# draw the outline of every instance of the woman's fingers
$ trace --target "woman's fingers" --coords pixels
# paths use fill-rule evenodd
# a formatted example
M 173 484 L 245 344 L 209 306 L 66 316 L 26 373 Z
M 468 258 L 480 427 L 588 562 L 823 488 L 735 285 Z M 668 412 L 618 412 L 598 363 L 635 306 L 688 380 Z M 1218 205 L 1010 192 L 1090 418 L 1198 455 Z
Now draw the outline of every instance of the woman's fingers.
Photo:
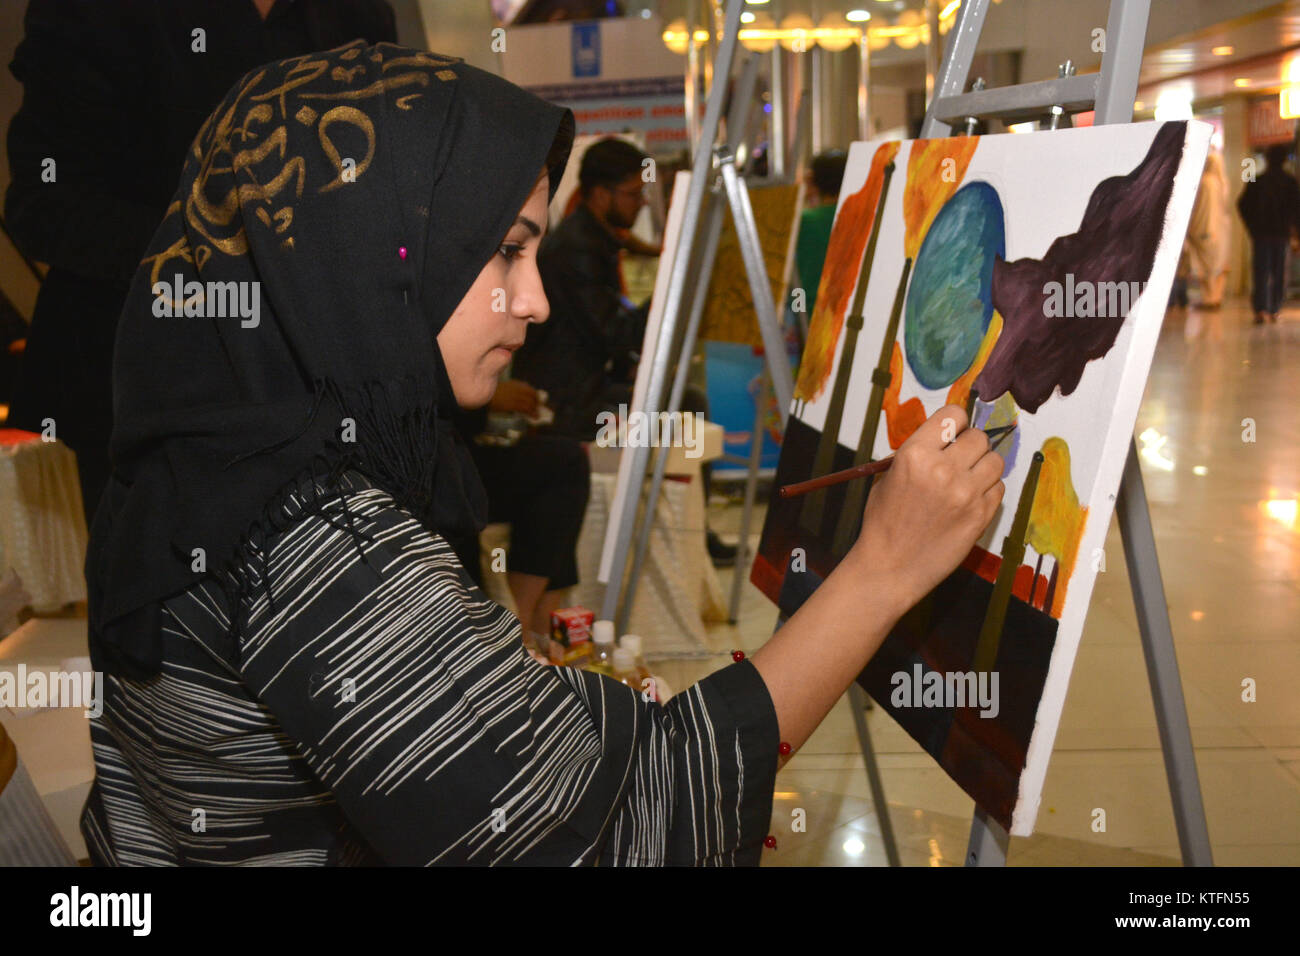
M 1002 501 L 1005 493 L 1005 484 L 999 479 L 983 493 L 982 500 L 984 508 L 982 526 L 987 527 Z
M 867 502 L 860 538 L 860 554 L 871 555 L 868 559 L 899 570 L 900 588 L 911 604 L 930 591 L 958 565 L 987 526 L 1001 502 L 1003 459 L 989 449 L 989 439 L 983 432 L 965 428 L 966 414 L 963 408 L 949 404 L 930 417 L 897 450 L 894 465 L 886 475 L 877 478 Z
M 951 455 L 958 466 L 968 468 L 972 468 L 989 452 L 990 445 L 988 437 L 983 430 L 976 428 L 967 428 L 959 434 L 950 446 L 945 450 L 946 454 Z
M 946 405 L 920 425 L 908 441 L 915 441 L 918 446 L 925 448 L 942 449 L 957 438 L 967 426 L 968 420 L 964 409 L 957 405 Z
M 1001 480 L 1002 473 L 1005 467 L 1005 461 L 998 453 L 991 451 L 986 451 L 974 464 L 971 469 L 979 490 L 983 492 Z

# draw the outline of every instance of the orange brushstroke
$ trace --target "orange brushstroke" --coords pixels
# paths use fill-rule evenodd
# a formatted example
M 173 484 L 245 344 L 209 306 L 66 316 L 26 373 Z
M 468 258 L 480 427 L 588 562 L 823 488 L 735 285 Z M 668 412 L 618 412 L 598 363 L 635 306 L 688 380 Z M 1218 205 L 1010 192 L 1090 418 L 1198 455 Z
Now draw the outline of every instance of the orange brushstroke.
M 903 210 L 905 227 L 904 256 L 914 259 L 933 220 L 942 206 L 958 189 L 981 137 L 966 136 L 942 139 L 920 140 L 913 143 L 909 153 L 906 183 L 903 196 Z
M 1028 603 L 1032 586 L 1033 593 L 1033 606 L 1041 610 L 1047 610 L 1044 606 L 1046 594 L 1050 584 L 1050 577 L 1040 574 L 1035 578 L 1034 569 L 1028 565 L 1021 565 L 1017 569 L 1013 582 L 1012 595 L 1023 602 Z
M 991 583 L 995 582 L 1001 561 L 1000 557 L 985 550 L 976 544 L 962 562 L 962 566 Z
M 903 370 L 903 358 L 900 346 L 896 340 L 893 346 L 890 365 L 890 384 L 886 390 L 882 402 L 882 409 L 885 413 L 888 433 L 888 438 L 891 448 L 896 449 L 926 420 L 926 413 L 920 398 L 913 397 L 900 404 L 899 399 Z
M 1001 314 L 994 310 L 988 328 L 975 357 L 970 366 L 950 387 L 945 403 L 965 406 L 971 386 L 982 370 L 1002 329 L 1003 324 Z M 994 396 L 990 396 L 985 400 L 991 402 Z
M 1020 565 L 1013 579 L 1012 595 L 1028 604 L 1031 588 L 1033 589 L 1033 606 L 1041 610 L 1048 610 L 1044 607 L 1045 597 L 1050 581 L 1048 576 L 1039 574 L 1035 584 L 1034 569 L 1028 565 Z M 975 545 L 960 565 L 991 584 L 995 584 L 1001 565 L 1001 557 Z
M 1047 611 L 1055 618 L 1060 618 L 1069 581 L 1077 559 L 1080 541 L 1086 523 L 1088 508 L 1080 505 L 1072 482 L 1068 444 L 1060 436 L 1046 439 L 1041 449 L 1044 458 L 1032 508 L 1026 540 L 1039 554 L 1049 554 L 1057 559 L 1059 570 L 1051 608 Z
M 850 296 L 858 279 L 863 254 L 870 234 L 882 188 L 885 168 L 896 156 L 900 143 L 892 142 L 880 145 L 873 158 L 871 168 L 862 188 L 845 199 L 836 216 L 829 241 L 814 310 L 794 392 L 795 399 L 813 401 L 822 393 L 829 379 Z

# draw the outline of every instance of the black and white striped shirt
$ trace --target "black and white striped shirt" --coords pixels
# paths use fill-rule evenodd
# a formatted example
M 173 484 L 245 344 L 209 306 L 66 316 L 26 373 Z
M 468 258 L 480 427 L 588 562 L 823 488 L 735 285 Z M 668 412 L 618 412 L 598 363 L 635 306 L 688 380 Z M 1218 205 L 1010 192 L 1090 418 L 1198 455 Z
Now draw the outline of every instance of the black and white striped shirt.
M 478 590 L 448 545 L 355 472 L 323 514 L 304 515 L 297 497 L 285 509 L 294 519 L 265 549 L 266 594 L 251 603 L 235 640 L 224 595 L 215 582 L 202 583 L 164 603 L 163 670 L 146 682 L 107 677 L 103 715 L 91 723 L 96 775 L 81 826 L 94 862 L 101 864 L 529 864 L 558 865 L 757 864 L 769 823 L 779 744 L 776 716 L 764 682 L 749 661 L 730 665 L 660 705 L 597 673 L 540 665 L 523 650 L 516 618 Z M 345 509 L 362 539 L 347 531 Z

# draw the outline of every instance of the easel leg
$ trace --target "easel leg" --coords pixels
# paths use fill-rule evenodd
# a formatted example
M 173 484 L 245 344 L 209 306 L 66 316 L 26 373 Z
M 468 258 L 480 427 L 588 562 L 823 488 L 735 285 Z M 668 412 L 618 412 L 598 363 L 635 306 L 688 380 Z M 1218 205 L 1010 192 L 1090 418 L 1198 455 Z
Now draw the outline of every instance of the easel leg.
M 653 356 L 643 355 L 640 362 L 651 362 L 644 411 L 653 418 L 661 409 L 678 319 L 681 312 L 707 181 L 712 178 L 711 170 L 714 159 L 711 145 L 716 141 L 727 84 L 715 83 L 710 90 L 702 128 L 693 142 L 692 174 L 688 187 L 685 211 L 672 262 L 663 307 L 664 324 L 655 343 Z M 601 618 L 614 620 L 618 613 L 634 526 L 649 457 L 648 448 L 639 445 L 622 451 L 631 455 L 630 472 L 635 491 L 629 488 L 616 517 L 612 512 L 610 518 L 617 530 L 612 558 L 606 576 L 606 589 L 602 604 Z M 742 3 L 738 0 L 728 0 L 725 23 L 715 65 L 719 76 L 729 76 L 735 53 Z
M 895 867 L 901 866 L 897 845 L 870 734 L 865 715 L 867 695 L 855 681 L 849 688 L 849 699 L 874 805 L 876 809 L 888 865 Z
M 1007 831 L 980 807 L 976 805 L 965 864 L 965 866 L 1005 866 L 1009 839 Z
M 744 496 L 744 503 L 730 598 L 728 621 L 733 625 L 737 622 L 742 583 L 750 563 L 749 537 L 757 482 L 757 473 L 761 460 L 763 441 L 763 410 L 761 396 L 756 397 L 756 407 Z
M 1117 513 L 1143 646 L 1182 856 L 1184 866 L 1213 866 L 1213 861 L 1186 708 L 1179 675 L 1171 627 L 1135 441 L 1130 445 L 1117 500 Z

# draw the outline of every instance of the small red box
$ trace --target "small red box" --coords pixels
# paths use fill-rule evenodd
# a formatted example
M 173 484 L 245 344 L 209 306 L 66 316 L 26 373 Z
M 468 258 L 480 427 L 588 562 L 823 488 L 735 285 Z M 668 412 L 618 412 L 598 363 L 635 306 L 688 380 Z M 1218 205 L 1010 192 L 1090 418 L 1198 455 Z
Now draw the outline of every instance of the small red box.
M 595 618 L 592 610 L 578 606 L 552 611 L 551 620 L 551 639 L 564 648 L 563 664 L 581 664 L 589 657 L 592 626 Z

